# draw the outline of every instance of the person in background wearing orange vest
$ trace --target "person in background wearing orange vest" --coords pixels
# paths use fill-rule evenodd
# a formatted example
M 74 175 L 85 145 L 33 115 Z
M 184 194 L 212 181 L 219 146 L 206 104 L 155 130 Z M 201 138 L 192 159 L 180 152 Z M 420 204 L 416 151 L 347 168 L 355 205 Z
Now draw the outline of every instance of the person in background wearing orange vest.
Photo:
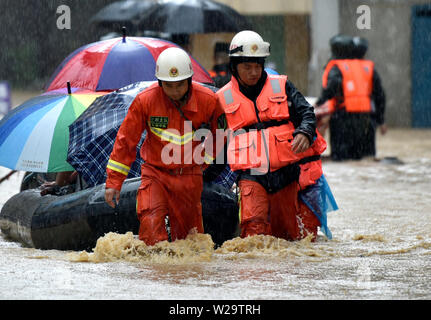
M 326 142 L 316 130 L 316 120 L 313 108 L 287 78 L 282 75 L 268 75 L 264 68 L 265 58 L 270 55 L 270 44 L 264 41 L 258 33 L 247 30 L 236 34 L 231 41 L 229 54 L 232 77 L 230 82 L 216 93 L 224 109 L 228 128 L 227 159 L 232 170 L 238 173 L 238 177 L 241 237 L 245 237 L 259 234 L 270 235 L 288 240 L 298 240 L 311 235 L 315 241 L 319 225 L 326 227 L 326 215 L 318 217 L 302 199 L 299 195 L 300 191 L 305 191 L 323 177 L 320 156 L 326 148 Z
M 336 35 L 330 39 L 330 43 L 333 59 L 329 61 L 325 68 L 322 79 L 322 92 L 316 103 L 316 114 L 324 114 L 320 111 L 325 110 L 329 121 L 331 153 L 331 159 L 337 161 L 352 159 L 360 160 L 364 157 L 375 157 L 376 153 L 375 138 L 376 127 L 380 126 L 381 135 L 388 131 L 384 121 L 385 103 L 385 95 L 379 75 L 376 70 L 372 61 L 363 59 L 368 47 L 368 43 L 366 39 L 358 37 L 352 37 L 345 35 Z
M 209 71 L 209 73 L 215 84 L 216 88 L 221 88 L 230 81 L 231 76 L 229 68 L 229 58 L 228 53 L 229 47 L 229 43 L 221 42 L 216 42 L 214 50 L 214 64 L 213 69 Z
M 140 153 L 144 163 L 141 168 L 141 183 L 137 195 L 137 215 L 140 221 L 139 238 L 149 245 L 166 240 L 184 239 L 193 228 L 200 233 L 204 233 L 202 217 L 201 196 L 203 188 L 202 172 L 206 165 L 214 160 L 211 155 L 203 154 L 206 149 L 202 149 L 202 141 L 194 137 L 195 132 L 200 128 L 209 126 L 214 137 L 219 117 L 224 114 L 214 92 L 192 81 L 193 72 L 190 57 L 184 50 L 177 48 L 168 48 L 161 53 L 156 62 L 156 77 L 159 81 L 136 96 L 130 107 L 127 115 L 118 132 L 112 153 L 108 162 L 105 195 L 106 202 L 112 207 L 118 204 L 122 185 L 136 156 L 136 147 L 144 130 L 148 132 Z M 196 157 L 196 152 L 209 159 L 202 161 Z

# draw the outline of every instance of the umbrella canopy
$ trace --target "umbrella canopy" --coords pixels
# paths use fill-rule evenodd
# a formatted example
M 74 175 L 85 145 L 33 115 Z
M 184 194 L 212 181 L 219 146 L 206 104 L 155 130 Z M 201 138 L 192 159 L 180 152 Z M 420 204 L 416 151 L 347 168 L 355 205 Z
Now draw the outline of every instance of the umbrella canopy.
M 70 139 L 67 160 L 83 178 L 89 186 L 94 186 L 106 182 L 106 166 L 113 148 L 118 130 L 127 114 L 128 110 L 136 95 L 154 83 L 155 82 L 139 82 L 98 98 L 87 109 L 69 128 L 70 134 Z M 128 178 L 139 177 L 142 160 L 139 155 L 141 145 L 145 138 L 147 132 L 144 132 L 137 147 L 137 155 L 136 160 L 131 166 L 129 173 Z M 205 85 L 215 92 L 218 89 L 209 85 Z
M 236 32 L 247 29 L 251 29 L 251 26 L 247 18 L 228 6 L 211 0 L 159 0 L 156 4 L 147 9 L 145 13 L 140 16 L 139 30 L 148 30 L 175 34 L 184 33 L 188 34 L 197 33 Z
M 149 8 L 155 4 L 155 1 L 151 0 L 127 0 L 123 1 L 114 2 L 104 7 L 93 16 L 89 21 L 101 27 L 111 30 L 115 30 L 125 26 L 129 30 L 130 34 L 136 34 L 138 31 L 138 27 L 140 16 L 146 12 Z M 145 36 L 149 36 L 146 33 Z
M 95 91 L 112 91 L 136 82 L 143 81 L 155 81 L 155 69 L 156 61 L 160 53 L 167 48 L 172 47 L 179 47 L 171 42 L 155 38 L 143 37 L 122 37 L 116 38 L 92 43 L 78 49 L 69 55 L 60 65 L 54 73 L 45 88 L 49 91 L 58 89 L 64 86 L 67 81 L 70 81 L 72 87 L 89 89 Z M 211 83 L 213 82 L 207 71 L 191 56 L 194 73 L 193 80 L 205 83 Z
M 120 1 L 114 2 L 104 7 L 93 16 L 90 21 L 104 25 L 108 25 L 118 23 L 122 23 L 132 22 L 137 19 L 155 4 L 155 2 L 151 0 L 127 0 L 125 1 Z
M 0 122 L 0 165 L 11 169 L 36 172 L 49 172 L 72 171 L 73 167 L 66 162 L 69 134 L 68 126 L 99 96 L 103 94 L 81 90 L 70 94 L 57 92 L 48 94 L 44 94 L 28 100 L 8 113 Z

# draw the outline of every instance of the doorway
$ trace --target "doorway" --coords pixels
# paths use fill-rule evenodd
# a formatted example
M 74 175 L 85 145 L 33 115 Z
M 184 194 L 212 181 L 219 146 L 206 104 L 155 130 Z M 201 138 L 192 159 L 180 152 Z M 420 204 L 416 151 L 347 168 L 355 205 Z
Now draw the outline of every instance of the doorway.
M 424 5 L 416 5 L 412 7 L 412 33 L 411 60 L 412 98 L 412 126 L 416 128 L 427 128 L 431 127 L 431 39 L 431 3 Z

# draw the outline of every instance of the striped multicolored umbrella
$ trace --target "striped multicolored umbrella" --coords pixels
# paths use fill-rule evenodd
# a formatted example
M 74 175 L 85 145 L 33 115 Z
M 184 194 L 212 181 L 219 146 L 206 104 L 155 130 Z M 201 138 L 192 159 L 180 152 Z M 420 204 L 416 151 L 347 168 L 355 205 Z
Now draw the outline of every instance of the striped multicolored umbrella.
M 46 91 L 55 90 L 63 86 L 69 80 L 72 87 L 83 88 L 95 91 L 113 91 L 136 82 L 145 81 L 156 81 L 155 72 L 156 60 L 161 52 L 170 47 L 179 47 L 175 44 L 165 40 L 155 38 L 143 37 L 127 37 L 125 36 L 107 40 L 95 42 L 79 48 L 69 55 L 60 65 L 56 70 L 46 86 Z M 213 81 L 204 67 L 201 66 L 198 61 L 191 57 L 192 65 L 194 71 L 193 80 L 204 83 L 213 83 Z
M 0 165 L 15 170 L 38 172 L 48 172 L 71 171 L 75 169 L 66 161 L 69 141 L 69 131 L 68 127 L 97 97 L 107 93 L 105 92 L 93 92 L 85 90 L 79 90 L 72 93 L 67 93 L 56 92 L 40 95 L 25 102 L 8 113 L 0 122 Z

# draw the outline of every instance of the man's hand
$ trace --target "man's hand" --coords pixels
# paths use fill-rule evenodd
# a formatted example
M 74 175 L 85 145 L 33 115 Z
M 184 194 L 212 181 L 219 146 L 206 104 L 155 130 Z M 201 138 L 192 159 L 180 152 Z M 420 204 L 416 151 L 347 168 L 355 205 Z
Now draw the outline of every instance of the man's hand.
M 387 134 L 385 133 L 389 130 L 388 129 L 386 124 L 382 124 L 381 126 L 380 124 L 380 132 L 382 135 Z
M 292 143 L 292 151 L 297 154 L 305 151 L 310 147 L 310 143 L 309 140 L 306 135 L 302 134 L 303 133 L 298 133 L 294 138 L 294 139 Z
M 46 182 L 41 185 L 40 188 L 41 191 L 40 192 L 41 196 L 44 196 L 48 194 L 55 194 L 55 189 L 57 185 L 55 181 L 50 181 L 52 182 Z
M 327 130 L 329 126 L 329 122 L 331 117 L 330 115 L 326 115 L 317 120 L 317 129 L 322 136 L 325 136 Z
M 112 188 L 107 188 L 105 191 L 105 200 L 108 204 L 110 206 L 115 209 L 115 205 L 113 201 L 114 197 L 115 199 L 115 203 L 117 204 L 119 203 L 120 195 L 120 191 Z

